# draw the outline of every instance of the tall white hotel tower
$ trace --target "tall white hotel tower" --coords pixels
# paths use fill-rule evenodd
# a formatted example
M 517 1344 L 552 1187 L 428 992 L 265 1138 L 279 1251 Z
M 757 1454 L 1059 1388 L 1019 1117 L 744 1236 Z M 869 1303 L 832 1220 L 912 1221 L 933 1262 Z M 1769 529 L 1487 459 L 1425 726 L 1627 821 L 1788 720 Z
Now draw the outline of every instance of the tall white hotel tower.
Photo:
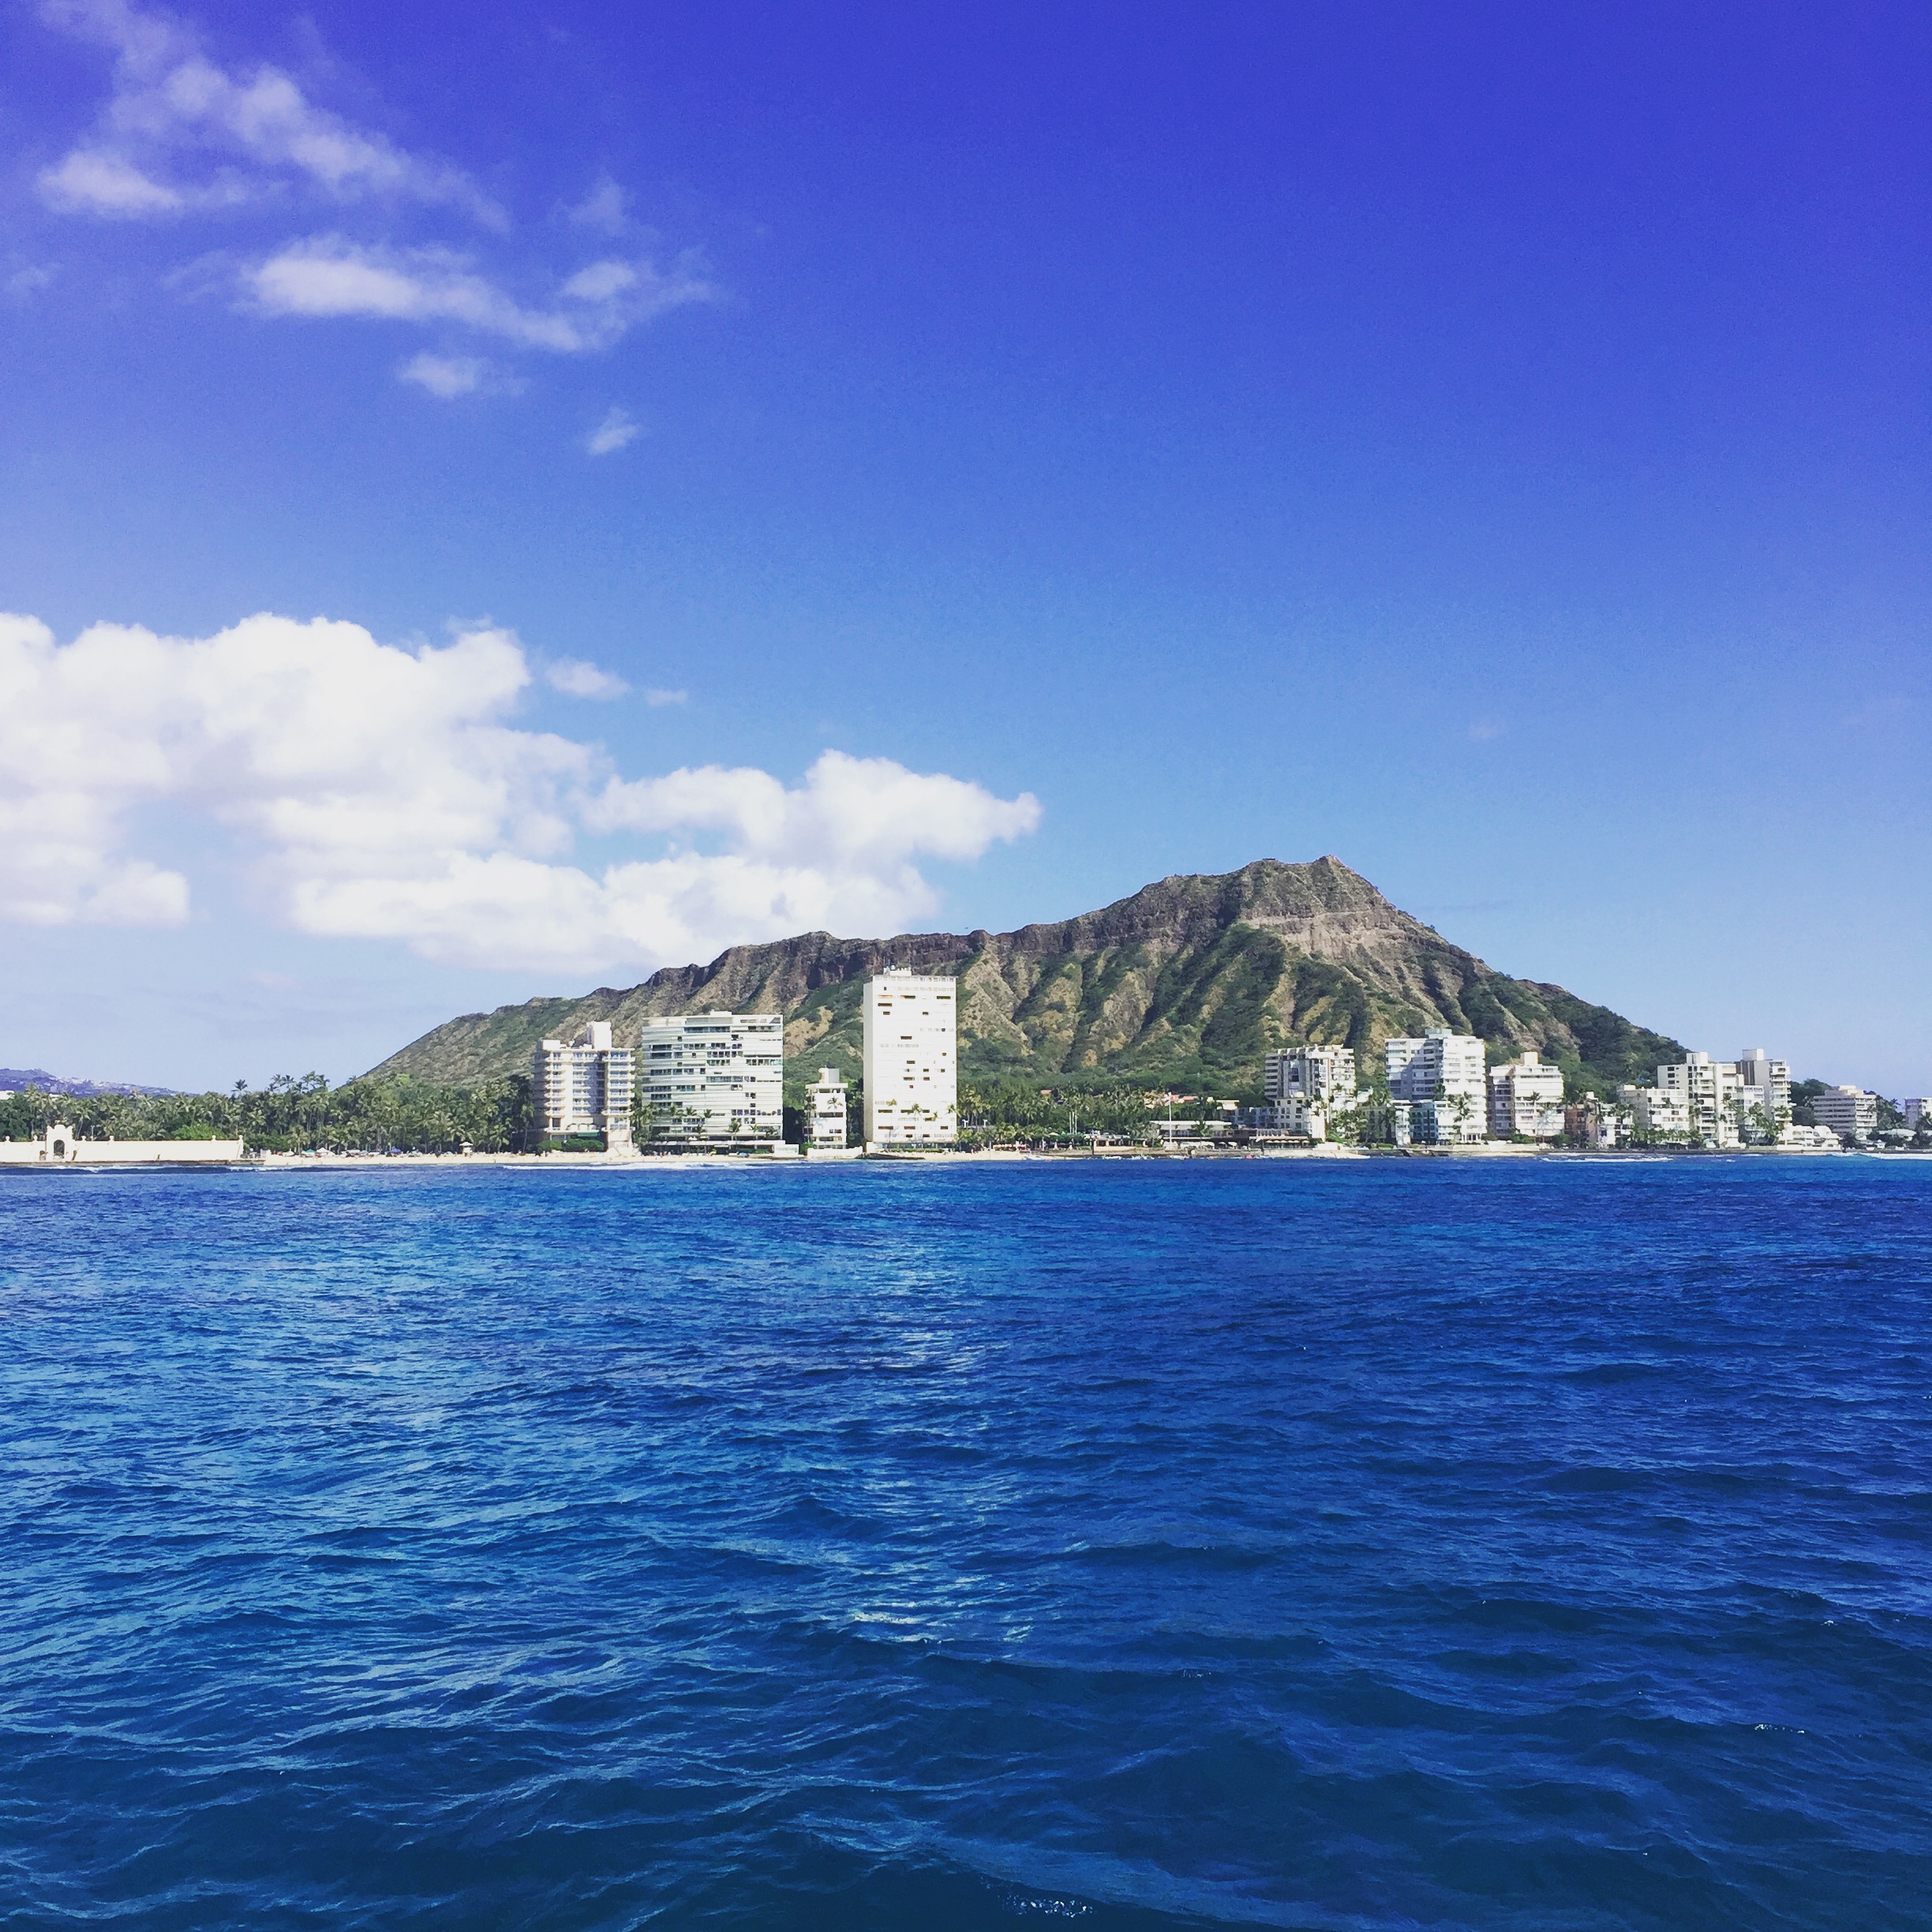
M 864 986 L 862 1005 L 863 1101 L 866 1141 L 881 1145 L 952 1144 L 957 1136 L 956 979 L 951 977 L 915 975 L 908 968 L 889 968 Z
M 633 1051 L 612 1045 L 612 1027 L 609 1022 L 590 1022 L 568 1043 L 545 1038 L 532 1054 L 532 1106 L 540 1133 L 546 1137 L 602 1134 L 608 1152 L 628 1152 L 633 1145 L 631 1117 L 635 1071 Z

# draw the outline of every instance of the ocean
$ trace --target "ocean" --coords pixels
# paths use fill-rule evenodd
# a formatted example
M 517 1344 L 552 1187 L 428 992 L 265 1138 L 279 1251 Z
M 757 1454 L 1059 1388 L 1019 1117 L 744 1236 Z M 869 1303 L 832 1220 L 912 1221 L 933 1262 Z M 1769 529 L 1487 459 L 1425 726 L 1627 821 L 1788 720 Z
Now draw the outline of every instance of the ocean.
M 597 1173 L 475 1168 L 0 1177 L 0 1925 L 9 1928 L 907 1928 L 1267 1926 L 1383 1929 L 1924 1928 L 1932 1911 L 1932 1161 L 1716 1158 L 907 1164 Z

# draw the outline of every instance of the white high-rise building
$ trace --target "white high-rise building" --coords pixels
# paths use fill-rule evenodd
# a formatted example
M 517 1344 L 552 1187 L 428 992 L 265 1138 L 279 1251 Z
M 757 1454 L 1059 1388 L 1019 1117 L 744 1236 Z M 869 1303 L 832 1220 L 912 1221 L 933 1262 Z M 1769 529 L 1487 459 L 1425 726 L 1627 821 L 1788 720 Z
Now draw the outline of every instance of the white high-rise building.
M 1710 1147 L 1728 1147 L 1737 1144 L 1739 1079 L 1736 1064 L 1713 1061 L 1707 1054 L 1693 1051 L 1683 1061 L 1657 1066 L 1655 1091 L 1682 1103 L 1690 1136 Z
M 1769 1058 L 1762 1047 L 1744 1050 L 1736 1063 L 1739 1082 L 1735 1102 L 1741 1130 L 1751 1138 L 1766 1136 L 1774 1142 L 1782 1128 L 1790 1122 L 1790 1076 L 1788 1062 Z M 1762 1111 L 1762 1126 L 1754 1116 Z
M 1848 1140 L 1864 1140 L 1876 1131 L 1878 1095 L 1851 1085 L 1840 1085 L 1814 1096 L 1810 1104 L 1817 1124 Z
M 1385 1063 L 1391 1099 L 1398 1103 L 1435 1103 L 1428 1127 L 1436 1144 L 1480 1141 L 1485 1137 L 1487 1100 L 1485 1047 L 1481 1039 L 1433 1028 L 1420 1037 L 1391 1037 L 1385 1045 Z
M 1932 1112 L 1932 1099 L 1923 1097 L 1910 1097 L 1900 1099 L 1899 1105 L 1907 1127 L 1915 1133 Z
M 957 1138 L 957 983 L 952 976 L 916 975 L 908 968 L 889 968 L 864 984 L 862 1003 L 862 1046 L 865 1131 L 867 1143 L 883 1145 L 952 1144 Z
M 1270 1106 L 1279 1106 L 1294 1097 L 1331 1103 L 1352 1102 L 1357 1093 L 1355 1053 L 1347 1046 L 1304 1045 L 1267 1053 L 1264 1062 L 1265 1099 Z
M 836 1068 L 822 1067 L 818 1079 L 804 1089 L 803 1129 L 805 1144 L 811 1148 L 844 1149 L 848 1140 L 848 1088 L 842 1076 Z
M 1252 1115 L 1255 1125 L 1264 1130 L 1325 1140 L 1329 1115 L 1353 1108 L 1358 1101 L 1354 1050 L 1346 1046 L 1302 1045 L 1267 1053 L 1264 1062 L 1265 1105 Z
M 782 1144 L 783 1019 L 779 1014 L 736 1014 L 715 1009 L 707 1013 L 665 1017 L 646 1020 L 642 1029 L 639 1049 L 641 1091 L 659 1133 L 669 1139 L 743 1145 Z
M 610 1022 L 589 1022 L 571 1042 L 545 1038 L 534 1051 L 532 1063 L 532 1110 L 541 1134 L 547 1139 L 601 1134 L 608 1151 L 628 1151 L 633 1144 L 631 1115 L 634 1088 L 634 1056 L 631 1050 L 614 1046 Z
M 1542 1061 L 1537 1050 L 1525 1050 L 1517 1059 L 1488 1069 L 1488 1125 L 1490 1134 L 1505 1140 L 1519 1136 L 1541 1140 L 1558 1139 L 1564 1133 L 1564 1080 L 1560 1067 Z

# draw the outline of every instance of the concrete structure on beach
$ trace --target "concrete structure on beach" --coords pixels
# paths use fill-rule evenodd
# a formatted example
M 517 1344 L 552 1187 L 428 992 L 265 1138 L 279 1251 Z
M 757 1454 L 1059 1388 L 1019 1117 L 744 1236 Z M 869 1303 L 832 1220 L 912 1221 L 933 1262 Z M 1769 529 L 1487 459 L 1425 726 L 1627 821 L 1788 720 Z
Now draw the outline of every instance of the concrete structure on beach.
M 0 1142 L 0 1165 L 13 1166 L 47 1166 L 223 1164 L 245 1159 L 244 1144 L 239 1140 L 80 1140 L 69 1125 L 58 1122 L 50 1125 L 39 1140 Z
M 653 1140 L 774 1151 L 783 1145 L 783 1019 L 777 1013 L 737 1013 L 716 1009 L 707 1012 L 654 1018 L 645 1021 L 639 1036 L 640 1093 L 651 1118 Z
M 570 1042 L 544 1039 L 532 1055 L 531 1106 L 539 1133 L 546 1140 L 601 1135 L 608 1151 L 628 1151 L 633 1144 L 631 1120 L 635 1071 L 632 1050 L 615 1046 L 609 1022 L 590 1022 Z
M 915 975 L 907 968 L 891 968 L 865 982 L 862 1000 L 862 1046 L 865 1139 L 869 1146 L 953 1144 L 957 1139 L 957 980 L 950 975 Z

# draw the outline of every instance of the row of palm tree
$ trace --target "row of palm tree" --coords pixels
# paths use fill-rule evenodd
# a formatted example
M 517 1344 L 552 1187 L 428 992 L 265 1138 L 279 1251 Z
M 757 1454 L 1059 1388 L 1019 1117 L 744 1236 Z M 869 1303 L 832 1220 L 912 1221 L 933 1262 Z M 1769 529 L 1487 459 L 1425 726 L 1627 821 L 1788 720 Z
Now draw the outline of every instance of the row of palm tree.
M 36 1140 L 56 1121 L 69 1125 L 80 1140 L 241 1140 L 253 1150 L 444 1152 L 521 1151 L 530 1132 L 528 1080 L 518 1076 L 466 1087 L 360 1078 L 333 1088 L 320 1073 L 278 1076 L 260 1090 L 239 1080 L 227 1093 L 71 1095 L 29 1088 L 0 1100 L 0 1140 Z

